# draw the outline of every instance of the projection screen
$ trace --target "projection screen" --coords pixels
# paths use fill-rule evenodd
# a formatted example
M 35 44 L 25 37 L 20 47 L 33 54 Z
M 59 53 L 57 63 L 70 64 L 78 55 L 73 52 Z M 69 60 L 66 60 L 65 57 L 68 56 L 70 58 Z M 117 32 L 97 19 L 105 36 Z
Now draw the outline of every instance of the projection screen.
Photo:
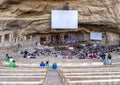
M 78 11 L 74 10 L 52 10 L 51 14 L 52 12 L 51 17 L 51 28 L 54 29 L 77 29 L 78 27 Z
M 90 35 L 90 39 L 93 40 L 102 40 L 102 33 L 98 32 L 91 32 Z

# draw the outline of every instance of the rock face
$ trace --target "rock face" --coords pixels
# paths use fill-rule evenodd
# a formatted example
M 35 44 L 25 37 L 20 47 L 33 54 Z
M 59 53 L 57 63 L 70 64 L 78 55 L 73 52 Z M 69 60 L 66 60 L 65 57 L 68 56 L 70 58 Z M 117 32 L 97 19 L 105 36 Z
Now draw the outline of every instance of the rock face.
M 51 32 L 51 10 L 61 10 L 65 9 L 65 6 L 66 0 L 0 0 L 0 31 L 3 32 L 1 31 L 11 30 L 16 33 L 16 31 L 20 30 L 19 31 L 22 35 L 26 35 L 38 33 L 47 33 Z M 78 10 L 79 16 L 79 29 L 81 29 L 81 28 L 86 30 L 89 31 L 93 30 L 94 31 L 101 31 L 110 32 L 118 34 L 117 37 L 120 33 L 120 0 L 67 0 L 67 3 L 69 3 L 69 9 L 72 10 Z
M 64 0 L 59 1 L 55 0 L 51 1 L 37 0 L 0 0 L 0 25 L 5 27 L 1 27 L 0 30 L 3 30 L 19 28 L 23 30 L 23 34 L 26 33 L 26 34 L 33 33 L 40 31 L 45 32 L 50 30 L 50 16 L 51 10 L 59 9 L 63 9 L 65 2 Z M 82 25 L 90 25 L 105 26 L 107 30 L 112 31 L 119 33 L 120 33 L 120 0 L 74 0 L 69 0 L 69 9 L 74 10 L 78 10 L 79 14 L 79 24 Z M 28 31 L 29 29 L 29 33 Z

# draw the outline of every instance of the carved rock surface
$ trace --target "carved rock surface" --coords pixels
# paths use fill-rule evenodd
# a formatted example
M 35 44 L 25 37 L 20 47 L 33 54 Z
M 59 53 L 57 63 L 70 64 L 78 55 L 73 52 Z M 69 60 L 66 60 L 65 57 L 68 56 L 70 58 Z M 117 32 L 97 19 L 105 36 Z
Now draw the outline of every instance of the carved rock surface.
M 23 34 L 38 33 L 50 31 L 51 23 L 51 10 L 57 10 L 55 9 L 61 10 L 63 9 L 65 2 L 64 0 L 63 1 L 59 1 L 55 0 L 56 1 L 38 0 L 0 0 L 0 30 L 5 30 L 20 29 L 18 28 L 22 29 Z M 79 16 L 79 23 L 80 27 L 82 25 L 87 26 L 85 25 L 96 26 L 104 26 L 106 31 L 112 31 L 118 33 L 120 33 L 120 0 L 74 0 L 71 1 L 69 0 L 69 9 L 72 10 L 78 10 Z

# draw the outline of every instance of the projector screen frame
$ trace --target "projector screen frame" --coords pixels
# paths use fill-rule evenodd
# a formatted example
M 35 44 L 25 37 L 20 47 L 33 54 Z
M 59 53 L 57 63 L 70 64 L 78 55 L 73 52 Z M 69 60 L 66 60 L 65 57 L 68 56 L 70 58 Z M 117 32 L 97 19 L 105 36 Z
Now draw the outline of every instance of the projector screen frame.
M 62 30 L 67 29 L 73 30 L 74 29 L 78 29 L 78 11 L 76 10 L 52 10 L 51 13 L 51 29 L 54 30 L 59 30 L 57 29 L 61 30 L 62 28 Z
M 90 40 L 95 41 L 101 41 L 102 39 L 102 33 L 100 32 L 90 32 Z

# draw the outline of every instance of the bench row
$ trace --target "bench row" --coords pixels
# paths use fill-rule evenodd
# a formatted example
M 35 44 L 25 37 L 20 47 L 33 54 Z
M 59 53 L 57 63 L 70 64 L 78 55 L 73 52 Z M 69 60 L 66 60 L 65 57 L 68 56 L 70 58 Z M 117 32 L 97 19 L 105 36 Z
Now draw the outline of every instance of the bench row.
M 19 81 L 0 81 L 0 85 L 43 85 L 44 80 L 39 80 L 41 81 L 21 81 L 23 82 Z
M 88 70 L 84 68 L 76 68 L 78 69 L 72 68 L 60 68 L 59 73 L 64 85 L 119 85 L 120 81 L 120 72 L 119 72 L 120 70 L 117 68 L 111 67 L 111 70 L 109 67 L 108 69 L 104 68 L 105 69 L 101 68 L 103 69 L 97 68 L 88 68 Z
M 30 68 L 0 68 L 0 85 L 44 85 L 45 82 L 48 74 L 48 69 L 46 68 L 34 68 L 36 69 Z

